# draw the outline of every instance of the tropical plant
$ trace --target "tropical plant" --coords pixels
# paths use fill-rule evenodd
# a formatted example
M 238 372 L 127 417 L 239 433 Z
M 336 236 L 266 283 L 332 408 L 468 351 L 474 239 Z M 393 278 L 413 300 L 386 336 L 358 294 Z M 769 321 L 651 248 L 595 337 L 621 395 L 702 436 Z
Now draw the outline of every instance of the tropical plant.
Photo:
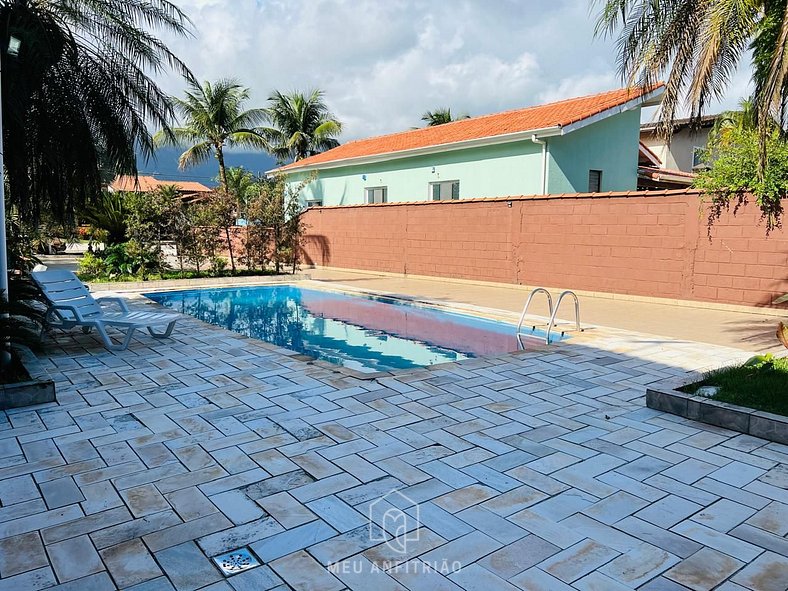
M 595 0 L 602 5 L 597 25 L 597 34 L 618 34 L 617 43 L 619 68 L 627 83 L 650 87 L 666 74 L 667 80 L 662 104 L 661 131 L 669 138 L 681 101 L 685 98 L 690 110 L 690 121 L 698 122 L 709 102 L 722 96 L 739 64 L 751 49 L 754 90 L 752 98 L 758 130 L 758 173 L 763 183 L 769 159 L 767 151 L 772 144 L 772 121 L 784 128 L 788 93 L 788 3 L 781 0 Z M 779 195 L 762 195 L 760 204 L 765 216 L 773 221 L 779 213 Z
M 206 201 L 200 203 L 200 207 L 204 225 L 211 227 L 218 237 L 219 232 L 224 233 L 226 240 L 226 245 L 229 256 L 231 269 L 234 274 L 236 270 L 234 251 L 234 243 L 231 233 L 231 228 L 234 228 L 236 224 L 236 202 L 234 198 L 226 192 L 219 190 L 211 193 Z M 211 258 L 215 257 L 215 252 L 212 252 Z
M 342 125 L 329 110 L 323 99 L 323 91 L 313 90 L 307 93 L 295 92 L 287 94 L 276 91 L 269 98 L 269 105 L 265 110 L 270 126 L 262 130 L 269 144 L 269 151 L 280 163 L 288 160 L 297 161 L 338 146 L 340 142 L 335 138 L 342 132 Z
M 168 0 L 0 0 L 0 34 L 5 160 L 10 202 L 25 220 L 35 223 L 42 212 L 50 213 L 56 221 L 70 220 L 86 198 L 99 194 L 103 170 L 112 174 L 135 174 L 137 169 L 137 148 L 144 157 L 152 155 L 154 149 L 148 123 L 162 129 L 170 136 L 169 124 L 174 115 L 172 103 L 147 72 L 159 73 L 168 68 L 190 77 L 186 67 L 155 34 L 187 35 L 190 24 L 184 13 Z M 10 45 L 11 36 L 20 42 Z
M 249 211 L 250 224 L 247 229 L 247 251 L 252 262 L 262 266 L 272 262 L 276 273 L 280 273 L 284 265 L 291 266 L 294 273 L 298 265 L 305 227 L 300 214 L 303 208 L 299 195 L 304 186 L 313 180 L 311 178 L 294 187 L 289 185 L 284 175 L 279 174 L 261 184 L 259 194 L 250 202 Z
M 134 241 L 157 253 L 159 261 L 163 263 L 164 259 L 162 248 L 162 240 L 170 238 L 178 219 L 181 207 L 181 200 L 177 188 L 171 185 L 164 185 L 151 192 L 141 193 L 128 193 L 125 203 L 128 213 L 126 219 L 128 237 Z
M 228 184 L 227 189 L 228 193 L 234 197 L 238 205 L 238 217 L 244 217 L 247 204 L 254 195 L 259 192 L 259 186 L 258 181 L 254 174 L 242 167 L 232 167 L 227 170 L 227 180 Z
M 123 243 L 127 238 L 127 217 L 129 213 L 126 203 L 127 194 L 120 192 L 112 192 L 103 191 L 98 199 L 92 203 L 88 204 L 81 214 L 81 219 L 96 229 L 106 231 L 106 244 L 111 245 Z
M 13 274 L 9 281 L 9 289 L 10 299 L 0 294 L 0 342 L 20 344 L 31 347 L 36 347 L 40 345 L 42 332 L 46 325 L 46 313 L 47 307 L 44 297 L 32 281 L 29 274 Z M 0 382 L 7 383 L 15 380 L 13 364 L 0 367 Z
M 185 212 L 192 231 L 185 230 L 183 245 L 186 260 L 195 266 L 198 273 L 206 261 L 215 258 L 219 243 L 219 233 L 215 224 L 216 220 L 212 208 L 206 207 L 204 202 L 192 204 Z
M 421 118 L 422 121 L 426 122 L 427 126 L 428 127 L 440 125 L 456 121 L 470 118 L 470 115 L 463 113 L 458 114 L 456 117 L 452 115 L 450 108 L 438 108 L 433 111 L 428 111 L 423 114 Z
M 80 258 L 78 266 L 78 273 L 81 278 L 85 280 L 88 280 L 107 277 L 107 266 L 104 258 L 92 252 L 85 252 Z
M 710 222 L 718 219 L 724 210 L 728 209 L 730 202 L 734 201 L 734 211 L 745 202 L 750 191 L 754 196 L 761 209 L 771 212 L 767 219 L 767 231 L 773 228 L 782 212 L 781 199 L 788 196 L 788 144 L 780 135 L 779 130 L 773 130 L 767 140 L 767 163 L 763 174 L 759 174 L 760 139 L 758 130 L 741 126 L 727 128 L 725 133 L 719 136 L 709 145 L 707 159 L 712 163 L 709 169 L 700 173 L 694 183 L 696 187 L 702 189 L 711 196 Z
M 267 145 L 257 127 L 264 121 L 265 113 L 263 109 L 244 110 L 244 104 L 249 98 L 249 90 L 241 86 L 239 82 L 231 79 L 222 79 L 213 83 L 205 81 L 202 85 L 192 80 L 187 80 L 188 88 L 184 99 L 173 98 L 174 103 L 181 117 L 184 126 L 158 132 L 154 138 L 157 145 L 190 146 L 179 157 L 179 166 L 182 170 L 203 163 L 213 154 L 218 163 L 220 184 L 225 191 L 229 187 L 224 156 L 225 147 L 242 147 L 256 149 L 266 149 Z

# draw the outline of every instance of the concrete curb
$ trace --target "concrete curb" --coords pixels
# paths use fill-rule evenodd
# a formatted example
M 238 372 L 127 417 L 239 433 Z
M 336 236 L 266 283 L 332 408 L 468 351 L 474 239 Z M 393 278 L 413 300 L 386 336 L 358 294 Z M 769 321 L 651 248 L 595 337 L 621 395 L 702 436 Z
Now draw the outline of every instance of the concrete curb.
M 299 273 L 295 274 L 268 275 L 187 279 L 158 280 L 131 282 L 88 282 L 91 292 L 163 291 L 193 288 L 250 286 L 293 282 L 311 279 L 308 274 Z
M 647 407 L 727 429 L 783 444 L 788 444 L 788 417 L 773 414 L 685 393 L 674 388 L 697 381 L 697 377 L 692 380 L 683 379 L 684 384 L 673 385 L 676 382 L 668 382 L 663 386 L 655 388 L 651 387 L 646 390 L 646 401 Z

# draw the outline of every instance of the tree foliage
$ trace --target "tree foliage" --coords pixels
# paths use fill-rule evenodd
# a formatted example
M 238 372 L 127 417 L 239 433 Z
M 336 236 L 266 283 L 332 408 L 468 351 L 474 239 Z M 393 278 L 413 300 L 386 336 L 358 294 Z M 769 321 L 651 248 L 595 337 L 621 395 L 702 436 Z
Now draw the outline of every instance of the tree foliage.
M 453 115 L 450 108 L 441 107 L 434 110 L 425 112 L 420 119 L 426 123 L 427 127 L 435 126 L 470 118 L 470 115 L 465 113 L 461 113 L 456 116 Z
M 294 273 L 298 265 L 305 228 L 300 215 L 303 209 L 299 196 L 301 191 L 312 179 L 303 182 L 296 186 L 289 186 L 284 175 L 279 174 L 260 183 L 260 191 L 249 203 L 246 249 L 247 264 L 262 267 L 272 263 L 276 273 L 280 273 L 283 266 L 289 266 Z
M 102 170 L 115 174 L 137 174 L 136 148 L 147 158 L 154 150 L 148 124 L 164 129 L 167 135 L 174 113 L 171 101 L 150 76 L 171 68 L 188 77 L 190 72 L 156 35 L 187 35 L 190 24 L 184 13 L 168 0 L 0 0 L 0 35 L 2 84 L 5 160 L 10 201 L 25 219 L 35 221 L 46 211 L 58 221 L 71 221 L 74 211 L 88 199 L 100 193 Z M 16 56 L 5 51 L 12 36 L 22 42 Z
M 338 146 L 337 136 L 342 132 L 342 125 L 330 111 L 324 100 L 322 90 L 313 90 L 307 93 L 295 92 L 287 94 L 277 91 L 269 97 L 269 105 L 265 110 L 269 126 L 262 130 L 269 144 L 268 150 L 280 163 L 288 160 L 297 161 Z
M 712 198 L 711 223 L 733 204 L 734 211 L 746 201 L 748 193 L 752 193 L 762 213 L 768 232 L 780 225 L 780 217 L 783 211 L 781 200 L 788 195 L 788 144 L 777 130 L 772 130 L 767 139 L 767 161 L 763 171 L 759 173 L 760 141 L 758 130 L 741 126 L 728 128 L 709 145 L 708 158 L 712 163 L 709 170 L 701 172 L 694 185 L 708 193 Z
M 127 218 L 129 214 L 125 192 L 111 192 L 104 191 L 99 198 L 82 210 L 81 216 L 82 220 L 97 229 L 106 232 L 106 241 L 108 245 L 120 244 L 127 240 Z
M 184 99 L 174 98 L 174 102 L 184 126 L 174 128 L 170 131 L 165 129 L 155 135 L 157 145 L 189 146 L 179 157 L 179 167 L 183 170 L 204 162 L 212 155 L 218 160 L 220 185 L 226 192 L 228 185 L 227 173 L 224 158 L 224 149 L 230 147 L 239 147 L 255 149 L 266 149 L 267 145 L 258 128 L 266 116 L 263 109 L 244 109 L 244 104 L 249 98 L 249 90 L 233 79 L 223 79 L 213 83 L 206 81 L 202 85 L 190 79 Z
M 758 161 L 759 175 L 764 176 L 769 157 L 766 151 L 773 146 L 771 124 L 775 120 L 782 129 L 786 123 L 786 102 L 788 98 L 788 1 L 778 0 L 597 0 L 601 7 L 597 28 L 598 34 L 617 35 L 617 47 L 620 72 L 627 83 L 650 86 L 667 75 L 661 114 L 661 130 L 668 138 L 672 132 L 674 121 L 684 98 L 689 108 L 691 121 L 698 124 L 706 107 L 713 101 L 722 97 L 740 63 L 751 53 L 751 63 L 754 86 L 753 101 L 759 144 Z

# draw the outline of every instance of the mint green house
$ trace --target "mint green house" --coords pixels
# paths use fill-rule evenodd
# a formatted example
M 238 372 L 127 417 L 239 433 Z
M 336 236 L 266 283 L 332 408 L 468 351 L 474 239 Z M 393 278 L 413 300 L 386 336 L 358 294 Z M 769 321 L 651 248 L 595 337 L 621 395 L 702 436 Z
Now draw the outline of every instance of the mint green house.
M 282 167 L 278 171 L 286 173 L 292 186 L 314 177 L 300 193 L 309 206 L 329 206 L 374 203 L 477 198 L 540 194 L 625 191 L 637 189 L 638 155 L 641 107 L 658 104 L 663 88 L 623 89 L 518 110 L 466 119 L 442 125 L 349 142 L 333 149 Z

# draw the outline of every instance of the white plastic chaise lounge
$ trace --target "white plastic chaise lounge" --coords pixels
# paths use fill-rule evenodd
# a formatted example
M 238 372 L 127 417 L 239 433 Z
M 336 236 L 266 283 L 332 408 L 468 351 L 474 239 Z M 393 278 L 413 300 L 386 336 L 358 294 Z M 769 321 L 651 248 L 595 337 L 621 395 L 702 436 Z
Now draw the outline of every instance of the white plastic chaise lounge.
M 166 338 L 170 336 L 179 317 L 173 314 L 129 310 L 124 299 L 116 297 L 104 297 L 95 299 L 87 288 L 72 271 L 58 270 L 35 271 L 30 274 L 49 302 L 46 318 L 50 326 L 66 330 L 78 326 L 86 333 L 94 328 L 101 337 L 107 349 L 118 351 L 127 349 L 136 330 L 146 329 L 155 338 Z M 109 326 L 126 330 L 122 344 L 115 344 L 106 331 Z M 121 311 L 111 311 L 103 304 L 115 304 Z M 155 332 L 154 327 L 163 327 L 165 332 Z

